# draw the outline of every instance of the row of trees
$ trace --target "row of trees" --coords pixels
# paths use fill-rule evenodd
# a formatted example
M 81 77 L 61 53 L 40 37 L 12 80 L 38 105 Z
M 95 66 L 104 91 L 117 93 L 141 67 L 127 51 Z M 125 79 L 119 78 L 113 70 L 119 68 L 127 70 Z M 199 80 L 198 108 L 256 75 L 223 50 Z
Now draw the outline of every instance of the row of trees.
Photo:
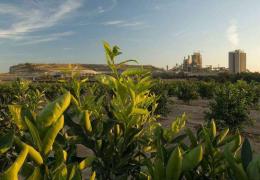
M 252 108 L 257 109 L 260 96 L 260 84 L 255 82 L 248 83 L 244 81 L 238 81 L 235 83 L 219 83 L 212 81 L 208 82 L 200 81 L 175 81 L 170 83 L 166 83 L 162 81 L 154 81 L 150 91 L 155 94 L 157 98 L 157 107 L 154 114 L 165 116 L 170 111 L 167 105 L 171 96 L 175 96 L 188 103 L 192 100 L 200 97 L 206 99 L 210 99 L 210 105 L 209 103 L 210 110 L 206 115 L 206 119 L 211 120 L 212 118 L 216 120 L 220 126 L 235 128 L 242 127 L 247 124 L 251 124 L 252 120 L 249 115 L 249 110 Z M 60 95 L 66 90 L 71 91 L 77 87 L 76 82 L 40 83 L 31 83 L 19 80 L 9 84 L 0 85 L 0 97 L 1 107 L 0 116 L 1 126 L 11 128 L 10 123 L 8 123 L 9 115 L 7 111 L 9 104 L 18 104 L 21 102 L 26 102 L 28 107 L 34 110 L 40 107 L 49 100 L 53 100 Z M 89 90 L 94 91 L 97 96 L 102 96 L 105 92 L 112 93 L 107 87 L 98 82 L 94 83 L 87 83 L 84 81 L 81 85 L 81 91 L 76 93 L 87 94 Z
M 155 78 L 164 79 L 180 79 L 193 80 L 210 81 L 214 81 L 223 83 L 226 82 L 235 82 L 239 80 L 243 80 L 249 83 L 253 81 L 258 82 L 260 82 L 260 73 L 258 72 L 244 72 L 237 74 L 232 74 L 227 72 L 223 73 L 219 73 L 218 75 L 212 75 L 204 76 L 206 75 L 200 76 L 198 75 L 194 76 L 190 76 L 187 74 L 183 72 L 184 73 L 179 73 L 171 72 L 173 73 L 166 72 L 162 72 L 160 73 L 156 73 L 152 76 Z
M 220 88 L 227 85 L 234 84 L 239 90 L 243 90 L 248 92 L 252 102 L 257 105 L 260 95 L 260 83 L 253 81 L 249 83 L 245 81 L 239 80 L 233 83 L 229 82 L 224 83 L 220 83 L 213 81 L 207 81 L 209 82 L 201 81 L 194 81 L 180 80 L 178 81 L 174 81 L 169 83 L 165 83 L 165 88 L 167 89 L 169 97 L 170 96 L 175 96 L 184 101 L 188 103 L 192 100 L 197 99 L 200 97 L 203 99 L 212 99 L 218 90 Z
M 208 82 L 200 81 L 177 81 L 167 84 L 168 94 L 171 96 L 175 96 L 188 103 L 192 100 L 200 98 L 198 97 L 209 99 L 209 107 L 210 111 L 206 112 L 205 119 L 208 120 L 215 119 L 219 127 L 228 127 L 232 129 L 242 128 L 246 125 L 252 124 L 253 122 L 249 115 L 250 113 L 250 109 L 259 109 L 260 89 L 260 84 L 255 82 L 248 83 L 240 80 L 234 83 L 229 82 L 223 83 L 217 83 L 213 81 Z

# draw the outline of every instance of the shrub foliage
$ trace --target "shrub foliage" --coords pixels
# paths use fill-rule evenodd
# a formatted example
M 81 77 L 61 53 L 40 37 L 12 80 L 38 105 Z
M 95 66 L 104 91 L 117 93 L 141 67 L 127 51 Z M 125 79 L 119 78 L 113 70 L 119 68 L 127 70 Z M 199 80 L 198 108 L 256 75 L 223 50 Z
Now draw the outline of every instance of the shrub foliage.
M 255 104 L 255 95 L 253 91 L 251 91 L 251 86 L 244 82 L 240 81 L 235 84 L 228 83 L 218 87 L 216 90 L 215 95 L 213 99 L 210 103 L 210 111 L 206 113 L 206 117 L 208 120 L 215 119 L 217 123 L 220 127 L 228 127 L 233 130 L 244 128 L 242 127 L 247 124 L 247 125 L 252 123 L 252 119 L 250 119 L 249 114 L 249 109 L 254 102 Z
M 7 180 L 11 179 L 16 180 L 20 177 L 27 179 L 64 179 L 69 180 L 92 179 L 153 179 L 157 180 L 162 179 L 172 180 L 177 179 L 260 179 L 259 157 L 252 158 L 253 156 L 250 144 L 247 138 L 243 143 L 239 131 L 229 134 L 229 127 L 222 130 L 217 129 L 215 121 L 211 121 L 207 124 L 194 131 L 186 127 L 187 118 L 185 114 L 173 121 L 170 127 L 166 128 L 161 126 L 157 121 L 156 109 L 158 98 L 152 90 L 154 82 L 150 74 L 142 69 L 129 69 L 119 74 L 118 68 L 128 62 L 116 63 L 116 57 L 121 54 L 120 49 L 116 46 L 112 47 L 104 42 L 107 62 L 113 73 L 109 75 L 101 75 L 97 77 L 97 84 L 87 85 L 87 79 L 80 79 L 76 76 L 66 82 L 66 87 L 61 89 L 62 95 L 44 106 L 40 103 L 25 103 L 21 101 L 9 105 L 10 121 L 15 128 L 6 132 L 0 131 L 0 161 L 7 163 L 0 163 L 0 179 Z M 217 92 L 232 98 L 242 95 L 239 89 L 230 85 L 221 87 Z M 77 147 L 79 144 L 89 151 L 86 154 L 79 156 Z M 39 93 L 25 101 L 32 101 L 40 97 Z M 8 161 L 1 161 L 5 156 Z M 228 88 L 228 94 L 224 88 Z M 88 174 L 84 173 L 87 168 Z M 103 87 L 101 91 L 98 87 Z M 248 102 L 243 102 L 248 106 Z
M 185 102 L 190 103 L 190 101 L 198 98 L 198 93 L 196 84 L 189 81 L 179 81 L 177 86 L 176 89 L 176 93 L 177 97 Z

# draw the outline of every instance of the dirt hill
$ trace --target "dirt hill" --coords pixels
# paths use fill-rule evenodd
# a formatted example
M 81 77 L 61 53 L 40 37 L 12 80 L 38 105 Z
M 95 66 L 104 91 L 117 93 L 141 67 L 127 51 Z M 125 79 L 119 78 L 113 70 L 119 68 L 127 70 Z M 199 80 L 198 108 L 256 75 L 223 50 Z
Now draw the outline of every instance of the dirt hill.
M 108 66 L 103 64 L 40 64 L 24 63 L 26 64 L 21 64 L 15 65 L 10 67 L 9 73 L 19 74 L 22 73 L 37 73 L 56 72 L 61 72 L 74 70 L 75 71 L 82 71 L 87 70 L 94 73 L 94 72 L 101 73 L 106 72 L 110 72 L 110 70 Z M 152 71 L 160 71 L 161 69 L 155 67 L 150 65 L 144 65 L 143 67 Z M 138 65 L 125 65 L 121 67 L 122 70 L 130 67 L 134 68 L 135 67 L 141 67 Z

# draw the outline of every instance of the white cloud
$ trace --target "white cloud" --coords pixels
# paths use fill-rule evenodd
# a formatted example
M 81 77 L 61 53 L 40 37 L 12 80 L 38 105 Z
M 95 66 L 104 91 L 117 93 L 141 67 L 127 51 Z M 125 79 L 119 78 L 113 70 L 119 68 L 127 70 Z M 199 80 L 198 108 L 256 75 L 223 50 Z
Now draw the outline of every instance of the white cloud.
M 82 6 L 82 0 L 67 0 L 62 3 L 60 3 L 54 7 L 45 6 L 37 1 L 33 1 L 34 3 L 29 9 L 28 6 L 20 6 L 12 4 L 6 4 L 0 3 L 0 14 L 5 15 L 11 15 L 15 20 L 10 23 L 9 27 L 0 28 L 0 39 L 23 39 L 28 33 L 51 27 L 57 24 L 61 21 L 65 19 L 68 15 L 76 10 Z M 37 4 L 38 6 L 34 5 Z
M 101 6 L 99 6 L 98 9 L 98 13 L 104 13 L 106 10 Z
M 235 21 L 232 21 L 229 26 L 227 30 L 227 37 L 229 41 L 233 48 L 236 48 L 238 46 L 239 42 L 239 38 L 238 29 L 237 25 Z
M 140 26 L 144 24 L 141 22 L 127 22 L 129 23 L 126 22 L 122 24 L 121 23 L 121 27 L 131 27 Z
M 101 24 L 105 25 L 109 25 L 107 26 L 112 25 L 119 25 L 124 23 L 125 22 L 120 20 L 116 20 L 114 21 L 108 21 Z
M 24 41 L 21 43 L 18 44 L 20 45 L 28 45 L 41 43 L 54 41 L 59 39 L 63 37 L 70 36 L 74 34 L 75 33 L 70 31 L 68 32 L 55 33 L 51 34 L 38 36 L 27 36 L 23 37 Z
M 143 22 L 135 21 L 130 22 L 121 20 L 115 20 L 113 21 L 109 21 L 102 23 L 103 25 L 110 26 L 125 27 L 136 27 L 144 25 L 144 24 Z

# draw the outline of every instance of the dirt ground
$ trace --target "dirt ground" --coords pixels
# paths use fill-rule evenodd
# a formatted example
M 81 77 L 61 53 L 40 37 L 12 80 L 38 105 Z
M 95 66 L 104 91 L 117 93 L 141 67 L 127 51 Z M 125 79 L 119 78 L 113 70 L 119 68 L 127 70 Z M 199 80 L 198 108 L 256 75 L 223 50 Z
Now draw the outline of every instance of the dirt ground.
M 174 119 L 178 116 L 181 116 L 184 112 L 188 116 L 187 127 L 189 127 L 193 129 L 204 122 L 205 111 L 208 111 L 208 105 L 209 101 L 200 99 L 198 100 L 193 100 L 189 105 L 184 103 L 184 102 L 175 98 L 171 98 L 172 103 L 169 103 L 169 107 L 170 113 L 166 116 L 168 117 L 162 117 L 161 120 L 161 124 L 165 126 L 169 126 Z M 255 120 L 255 124 L 251 127 L 247 127 L 246 129 L 246 133 L 244 134 L 250 138 L 254 151 L 259 153 L 260 151 L 260 111 L 252 110 L 250 111 L 251 118 Z

